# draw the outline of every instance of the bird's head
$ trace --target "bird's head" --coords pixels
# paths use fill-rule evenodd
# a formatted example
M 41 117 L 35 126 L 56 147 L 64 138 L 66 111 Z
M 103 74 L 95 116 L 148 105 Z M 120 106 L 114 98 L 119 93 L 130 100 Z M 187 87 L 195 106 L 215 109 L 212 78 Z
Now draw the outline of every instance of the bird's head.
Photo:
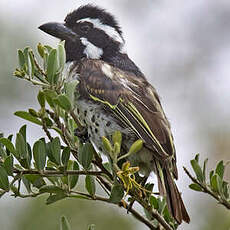
M 117 22 L 114 17 L 103 9 L 97 7 L 92 5 L 86 5 L 80 7 L 69 14 L 65 18 L 64 23 L 60 23 L 52 22 L 41 25 L 39 29 L 55 37 L 65 41 L 65 47 L 66 51 L 67 61 L 71 61 L 78 60 L 84 57 L 94 59 L 101 59 L 105 60 L 110 57 L 115 55 L 118 53 L 124 53 L 124 44 L 125 42 L 122 35 L 122 32 Z

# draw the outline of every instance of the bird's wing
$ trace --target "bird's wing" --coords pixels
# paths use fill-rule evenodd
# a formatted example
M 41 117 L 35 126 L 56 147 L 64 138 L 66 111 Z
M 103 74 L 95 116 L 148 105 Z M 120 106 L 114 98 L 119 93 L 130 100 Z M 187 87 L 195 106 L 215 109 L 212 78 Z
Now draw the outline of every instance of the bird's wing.
M 175 157 L 175 153 L 173 141 L 169 123 L 163 112 L 159 99 L 155 90 L 145 79 L 136 77 L 134 74 L 125 72 L 117 68 L 113 67 L 102 61 L 96 60 L 84 60 L 79 69 L 81 94 L 89 97 L 93 100 L 106 105 L 106 108 L 112 110 L 123 123 L 134 131 L 138 137 L 144 141 L 146 147 L 152 149 L 156 157 L 160 160 L 168 158 L 170 156 Z

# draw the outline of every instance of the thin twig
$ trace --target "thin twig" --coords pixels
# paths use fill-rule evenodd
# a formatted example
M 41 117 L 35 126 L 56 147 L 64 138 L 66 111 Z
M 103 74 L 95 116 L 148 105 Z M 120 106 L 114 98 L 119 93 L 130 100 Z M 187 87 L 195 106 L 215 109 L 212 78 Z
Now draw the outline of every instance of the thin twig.
M 69 170 L 65 171 L 47 170 L 39 171 L 31 169 L 32 170 L 24 170 L 14 169 L 13 172 L 17 174 L 23 174 L 21 175 L 31 174 L 40 175 L 45 177 L 50 176 L 55 176 L 72 175 L 89 175 L 98 176 L 103 175 L 103 172 L 99 171 L 91 171 Z
M 173 230 L 170 226 L 158 212 L 154 210 L 153 209 L 151 206 L 142 199 L 140 197 L 136 196 L 133 193 L 132 196 L 135 196 L 136 201 L 145 209 L 147 210 L 152 217 L 152 218 L 157 220 L 164 228 L 166 230 Z
M 183 168 L 185 172 L 194 183 L 199 185 L 202 189 L 203 192 L 208 194 L 215 198 L 218 202 L 219 200 L 219 203 L 223 205 L 228 209 L 230 209 L 230 203 L 223 199 L 215 193 L 212 191 L 205 185 L 201 183 L 189 173 L 189 172 L 184 166 Z
M 109 198 L 102 197 L 98 196 L 91 196 L 91 195 L 79 192 L 75 192 L 75 190 L 73 193 L 84 196 L 92 200 L 102 201 L 107 203 L 117 205 L 126 209 L 129 209 L 129 212 L 133 214 L 134 217 L 143 223 L 147 226 L 148 226 L 150 230 L 156 230 L 159 228 L 154 227 L 154 225 L 148 220 L 138 212 L 132 208 L 129 208 L 129 207 L 128 203 L 123 200 L 121 201 L 117 204 L 111 202 Z

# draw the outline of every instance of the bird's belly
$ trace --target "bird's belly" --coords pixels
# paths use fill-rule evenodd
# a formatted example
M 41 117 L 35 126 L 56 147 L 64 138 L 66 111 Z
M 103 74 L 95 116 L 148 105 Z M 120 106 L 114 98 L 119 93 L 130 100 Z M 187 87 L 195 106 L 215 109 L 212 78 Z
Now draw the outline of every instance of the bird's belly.
M 131 135 L 129 129 L 127 128 L 122 127 L 116 119 L 111 112 L 108 112 L 104 110 L 103 105 L 98 104 L 87 100 L 78 100 L 76 104 L 75 114 L 77 114 L 82 124 L 87 127 L 88 135 L 90 140 L 96 148 L 100 151 L 102 151 L 102 139 L 101 141 L 102 136 L 104 136 L 111 140 L 111 138 L 112 134 L 116 131 L 120 131 L 124 137 L 127 136 Z
M 120 122 L 118 122 L 114 115 L 109 112 L 104 110 L 103 105 L 99 104 L 86 100 L 78 100 L 76 103 L 76 108 L 74 112 L 78 117 L 83 125 L 87 127 L 88 135 L 90 141 L 94 146 L 96 151 L 101 152 L 105 152 L 103 150 L 103 146 L 101 138 L 104 136 L 108 138 L 112 143 L 112 134 L 116 131 L 120 131 L 122 134 L 122 147 L 121 154 L 127 153 L 132 144 L 137 140 L 137 138 L 134 132 L 130 128 L 126 128 L 122 126 Z M 141 151 L 135 154 L 131 155 L 128 159 L 131 163 L 132 166 L 139 166 L 143 174 L 148 175 L 152 171 L 154 171 L 155 164 L 153 163 L 154 159 L 153 152 L 148 149 L 144 147 Z

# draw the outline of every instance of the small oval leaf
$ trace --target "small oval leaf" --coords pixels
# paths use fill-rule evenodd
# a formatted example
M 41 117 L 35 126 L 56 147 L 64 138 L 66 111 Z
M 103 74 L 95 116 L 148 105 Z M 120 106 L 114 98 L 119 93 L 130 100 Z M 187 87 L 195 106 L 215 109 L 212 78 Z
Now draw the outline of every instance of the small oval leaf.
M 202 191 L 203 189 L 197 184 L 193 184 L 195 183 L 189 185 L 190 190 L 191 189 L 197 191 Z
M 198 160 L 193 159 L 195 160 L 191 160 L 191 164 L 196 175 L 199 182 L 203 183 L 204 182 L 204 178 L 203 173 L 200 166 L 199 165 L 197 161 Z
M 44 142 L 40 140 L 36 142 L 35 143 L 33 147 L 33 154 L 35 162 L 35 165 L 38 170 L 43 170 L 46 164 L 46 147 Z
M 135 141 L 132 145 L 129 150 L 129 154 L 134 154 L 138 152 L 142 149 L 143 146 L 143 142 L 140 138 L 139 140 Z
M 69 175 L 68 177 L 68 181 L 70 189 L 73 189 L 76 185 L 78 181 L 79 177 L 79 175 Z M 74 170 L 78 171 L 79 170 L 79 166 L 77 162 L 75 161 L 74 161 L 71 166 L 70 170 Z
M 47 79 L 49 82 L 49 83 L 53 84 L 54 82 L 54 78 L 58 68 L 57 67 L 57 51 L 56 49 L 52 49 L 48 57 L 47 66 Z
M 70 157 L 70 148 L 69 147 L 65 147 L 62 152 L 62 163 L 65 167 L 67 165 Z
M 16 150 L 13 145 L 11 141 L 7 138 L 2 138 L 4 137 L 0 138 L 0 143 L 2 143 L 11 153 L 16 154 Z
M 110 198 L 109 198 L 111 203 L 116 203 L 116 204 L 120 202 L 124 195 L 124 190 L 122 186 L 123 185 L 117 184 L 113 186 L 112 189 L 110 196 Z
M 13 114 L 21 118 L 36 124 L 38 125 L 42 125 L 42 122 L 38 119 L 29 113 L 25 111 L 18 111 Z
M 92 145 L 93 144 L 87 143 L 85 144 L 81 147 L 81 148 L 79 152 L 79 161 L 81 165 L 82 165 L 85 170 L 87 170 L 89 168 L 93 158 L 94 152 L 95 151 Z
M 58 137 L 56 137 L 52 140 L 51 145 L 51 152 L 56 164 L 60 165 L 61 163 L 60 156 L 61 158 L 61 146 L 60 141 Z
M 14 156 L 10 155 L 7 157 L 6 158 L 3 165 L 4 165 L 4 167 L 8 175 L 13 176 L 13 157 Z
M 85 180 L 85 186 L 89 194 L 93 196 L 95 195 L 96 190 L 94 177 L 90 175 L 86 175 Z
M 5 169 L 1 166 L 0 167 L 0 188 L 6 191 L 9 191 L 9 182 L 7 173 Z
M 37 96 L 38 101 L 41 107 L 44 108 L 45 106 L 45 95 L 43 91 L 39 91 L 38 95 Z
M 63 109 L 67 111 L 70 111 L 71 109 L 71 104 L 68 98 L 66 98 L 68 97 L 64 95 L 60 95 L 56 98 L 52 100 Z
M 55 193 L 55 194 L 59 193 L 63 193 L 64 191 L 63 189 L 58 186 L 52 185 L 46 185 L 42 186 L 39 190 L 40 193 Z
M 223 179 L 225 167 L 223 163 L 223 160 L 221 160 L 217 165 L 215 172 L 215 173 L 219 175 L 220 178 Z

